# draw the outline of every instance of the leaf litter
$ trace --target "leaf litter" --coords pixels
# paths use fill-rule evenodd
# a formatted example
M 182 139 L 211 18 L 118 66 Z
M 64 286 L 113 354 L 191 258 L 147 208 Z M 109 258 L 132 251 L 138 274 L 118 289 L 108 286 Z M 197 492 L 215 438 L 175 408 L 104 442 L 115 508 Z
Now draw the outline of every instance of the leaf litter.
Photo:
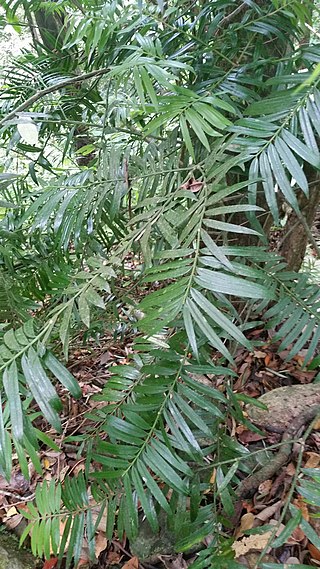
M 42 448 L 40 455 L 42 474 L 37 473 L 31 460 L 28 465 L 29 481 L 20 472 L 16 459 L 10 482 L 0 476 L 0 517 L 3 524 L 20 535 L 26 524 L 22 514 L 28 502 L 33 499 L 36 486 L 42 480 L 49 481 L 53 478 L 62 482 L 67 474 L 76 474 L 85 469 L 84 459 L 78 457 L 78 444 L 64 441 L 70 435 L 82 435 L 89 425 L 87 414 L 99 409 L 100 403 L 91 396 L 101 392 L 104 385 L 112 375 L 112 366 L 129 363 L 133 348 L 132 335 L 126 333 L 120 338 L 115 338 L 110 334 L 100 340 L 100 345 L 93 340 L 75 349 L 70 357 L 69 368 L 78 381 L 83 395 L 80 401 L 75 401 L 60 387 L 60 394 L 64 405 L 63 436 L 56 435 L 44 421 L 38 426 L 53 439 L 57 449 Z M 294 446 L 289 464 L 283 466 L 273 477 L 262 482 L 250 499 L 240 499 L 235 509 L 236 513 L 231 525 L 223 528 L 224 533 L 233 538 L 232 548 L 236 560 L 244 566 L 253 567 L 260 555 L 265 563 L 306 564 L 320 565 L 320 551 L 309 539 L 300 524 L 296 525 L 275 550 L 271 544 L 282 535 L 290 518 L 287 512 L 290 503 L 301 512 L 302 518 L 319 532 L 319 518 L 299 493 L 299 486 L 292 496 L 290 490 L 296 475 L 296 467 L 300 453 L 303 468 L 319 469 L 320 459 L 320 436 L 317 430 L 320 426 L 319 420 L 301 447 L 299 440 Z M 237 378 L 233 386 L 233 392 L 255 399 L 280 387 L 307 386 L 313 382 L 317 374 L 316 370 L 308 371 L 303 366 L 303 353 L 287 362 L 288 351 L 277 353 L 277 345 L 266 340 L 260 348 L 251 353 L 241 347 L 235 356 Z M 125 539 L 121 544 L 116 536 L 109 542 L 105 535 L 106 513 L 101 516 L 97 530 L 95 544 L 95 553 L 98 560 L 97 569 L 121 565 L 125 569 L 150 569 L 150 565 L 142 565 L 138 558 L 130 553 L 130 543 Z M 281 425 L 277 432 L 271 430 L 269 425 L 259 425 L 261 432 L 251 430 L 249 422 L 241 423 L 229 425 L 230 431 L 237 441 L 255 456 L 262 456 L 270 446 L 275 447 L 281 440 Z M 164 551 L 155 564 L 166 568 L 185 569 L 195 557 L 178 554 L 170 564 Z M 223 391 L 223 378 L 206 376 L 200 380 Z M 78 568 L 88 566 L 89 558 L 88 546 L 84 540 Z M 56 566 L 57 559 L 53 556 L 43 564 L 43 569 L 50 569 Z M 216 469 L 212 469 L 210 483 L 213 489 L 216 482 Z M 93 519 L 97 519 L 98 511 L 92 501 Z M 242 404 L 244 416 L 248 417 L 247 406 Z M 201 547 L 206 547 L 209 543 L 205 539 Z M 254 335 L 257 340 L 256 329 Z

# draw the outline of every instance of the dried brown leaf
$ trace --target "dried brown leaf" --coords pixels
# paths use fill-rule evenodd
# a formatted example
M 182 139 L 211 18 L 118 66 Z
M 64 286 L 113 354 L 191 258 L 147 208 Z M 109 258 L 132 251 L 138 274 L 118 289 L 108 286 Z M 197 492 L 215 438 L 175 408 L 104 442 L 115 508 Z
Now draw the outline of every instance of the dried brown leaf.
M 101 553 L 101 552 L 105 550 L 108 544 L 108 541 L 104 532 L 100 531 L 99 532 L 96 536 L 95 541 L 95 554 L 97 558 L 98 558 Z
M 320 455 L 317 453 L 313 452 L 309 451 L 311 452 L 307 452 L 304 454 L 308 457 L 304 467 L 307 468 L 316 468 L 319 466 L 320 462 Z
M 236 541 L 232 544 L 232 548 L 235 553 L 235 557 L 237 558 L 241 555 L 246 555 L 250 551 L 254 550 L 258 551 L 262 551 L 267 545 L 272 535 L 272 531 L 268 531 L 264 533 L 259 535 L 252 535 L 245 537 L 238 541 Z
M 256 518 L 261 521 L 267 521 L 276 513 L 277 513 L 280 508 L 282 504 L 281 499 L 274 504 L 265 508 L 260 512 L 256 515 Z
M 130 559 L 123 565 L 122 569 L 138 569 L 139 567 L 139 562 L 138 557 L 135 556 Z
M 242 536 L 245 531 L 252 528 L 254 523 L 255 517 L 255 516 L 252 512 L 248 512 L 241 517 L 240 525 L 236 532 L 236 539 L 237 539 L 241 536 Z

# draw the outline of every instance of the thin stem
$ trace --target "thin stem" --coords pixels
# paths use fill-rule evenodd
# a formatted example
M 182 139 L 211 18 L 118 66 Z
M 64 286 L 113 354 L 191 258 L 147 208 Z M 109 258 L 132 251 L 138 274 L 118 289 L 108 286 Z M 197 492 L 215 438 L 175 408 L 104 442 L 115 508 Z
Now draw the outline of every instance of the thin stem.
M 104 75 L 110 71 L 109 67 L 93 71 L 70 78 L 48 87 L 39 91 L 30 97 L 16 108 L 16 109 L 5 116 L 0 122 L 0 127 L 5 125 L 7 121 L 8 121 L 16 117 L 16 114 L 22 112 L 29 107 L 34 103 L 49 94 L 64 88 L 75 83 L 78 83 L 89 79 L 95 77 Z

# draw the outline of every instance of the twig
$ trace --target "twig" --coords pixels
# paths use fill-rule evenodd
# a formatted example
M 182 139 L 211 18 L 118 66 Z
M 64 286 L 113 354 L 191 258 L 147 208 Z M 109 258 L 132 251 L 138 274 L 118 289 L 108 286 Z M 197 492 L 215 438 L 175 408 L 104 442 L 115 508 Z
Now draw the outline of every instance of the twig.
M 31 494 L 28 496 L 19 496 L 16 494 L 12 492 L 4 490 L 0 490 L 0 495 L 2 495 L 12 497 L 19 501 L 7 505 L 11 507 L 14 505 L 18 504 L 22 502 L 25 502 L 33 500 L 35 496 L 35 493 Z M 1 506 L 4 507 L 6 507 L 6 505 Z
M 294 423 L 290 425 L 283 435 L 282 440 L 283 445 L 277 454 L 272 458 L 270 462 L 241 482 L 236 492 L 239 497 L 244 497 L 251 496 L 262 482 L 269 479 L 288 461 L 292 451 L 292 440 L 300 429 L 307 423 L 313 420 L 319 413 L 319 405 L 314 405 L 314 406 L 307 408 L 301 415 L 296 418 Z
M 297 213 L 297 216 L 304 229 L 309 241 L 309 242 L 313 247 L 316 252 L 318 258 L 320 259 L 320 249 L 305 218 L 302 214 L 298 215 Z
M 218 35 L 219 31 L 223 28 L 227 27 L 227 26 L 230 22 L 231 21 L 248 6 L 247 2 L 244 2 L 234 10 L 228 15 L 223 18 L 222 19 L 219 24 L 218 30 L 217 30 L 215 35 Z
M 256 563 L 252 569 L 258 569 L 262 560 L 267 552 L 270 546 L 272 547 L 273 541 L 282 523 L 285 518 L 291 502 L 294 492 L 296 488 L 301 466 L 304 447 L 304 445 L 311 432 L 313 428 L 314 423 L 319 416 L 319 412 L 314 418 L 314 419 L 306 430 L 301 441 L 300 449 L 298 455 L 296 470 L 292 482 L 291 487 L 286 498 L 284 507 L 283 508 L 277 524 L 274 528 L 268 542 L 260 553 L 259 557 L 256 562 Z
M 35 102 L 47 95 L 58 90 L 70 85 L 84 81 L 93 77 L 100 76 L 105 74 L 111 70 L 108 68 L 104 68 L 97 70 L 73 77 L 72 77 L 61 82 L 41 90 L 36 93 L 30 97 L 16 108 L 0 121 L 0 127 L 5 125 L 6 122 L 14 118 L 16 114 L 23 111 Z

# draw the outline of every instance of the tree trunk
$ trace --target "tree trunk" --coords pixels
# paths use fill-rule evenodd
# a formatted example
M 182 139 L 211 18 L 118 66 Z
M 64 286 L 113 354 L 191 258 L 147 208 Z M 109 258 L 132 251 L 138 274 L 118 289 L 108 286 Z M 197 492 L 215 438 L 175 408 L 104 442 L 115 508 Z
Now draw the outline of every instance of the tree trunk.
M 305 254 L 308 242 L 308 236 L 305 228 L 294 211 L 292 211 L 285 227 L 285 235 L 280 244 L 279 249 L 280 254 L 284 257 L 288 265 L 288 269 L 294 271 L 298 271 L 301 267 Z M 320 201 L 320 174 L 314 170 L 311 166 L 305 165 L 305 172 L 309 182 L 309 195 L 308 199 L 301 191 L 298 199 L 302 215 L 307 225 L 311 229 L 312 225 L 315 218 Z

